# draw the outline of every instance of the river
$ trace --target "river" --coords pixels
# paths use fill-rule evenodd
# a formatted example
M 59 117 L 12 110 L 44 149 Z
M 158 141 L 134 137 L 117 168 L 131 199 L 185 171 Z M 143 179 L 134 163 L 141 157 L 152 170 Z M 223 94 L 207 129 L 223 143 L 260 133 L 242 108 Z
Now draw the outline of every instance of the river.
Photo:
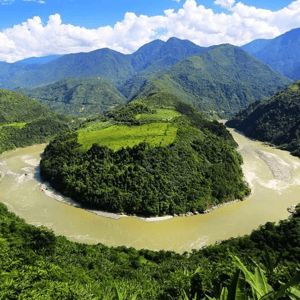
M 251 140 L 238 133 L 230 130 L 239 145 L 238 151 L 243 155 L 244 162 L 242 166 L 246 181 L 251 185 L 252 194 L 243 201 L 222 207 L 208 214 L 189 217 L 179 217 L 157 222 L 146 222 L 133 217 L 127 217 L 116 220 L 95 215 L 82 209 L 67 205 L 51 198 L 42 191 L 38 168 L 38 164 L 45 145 L 38 145 L 22 148 L 4 153 L 0 156 L 0 171 L 1 175 L 0 192 L 0 201 L 7 205 L 10 210 L 31 224 L 48 226 L 54 230 L 55 234 L 66 236 L 69 240 L 88 243 L 102 243 L 109 246 L 127 245 L 138 249 L 145 248 L 155 250 L 173 250 L 181 253 L 187 251 L 200 248 L 205 245 L 212 244 L 220 240 L 241 236 L 249 233 L 268 221 L 275 222 L 288 217 L 287 206 L 298 204 L 300 192 L 300 160 L 287 152 L 266 146 L 259 142 Z

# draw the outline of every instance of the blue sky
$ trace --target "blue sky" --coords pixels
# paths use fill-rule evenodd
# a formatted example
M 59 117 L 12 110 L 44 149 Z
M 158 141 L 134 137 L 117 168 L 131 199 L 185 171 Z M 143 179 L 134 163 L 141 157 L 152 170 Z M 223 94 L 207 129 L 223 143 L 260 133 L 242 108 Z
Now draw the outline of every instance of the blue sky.
M 45 0 L 43 4 L 39 3 L 41 1 L 29 1 L 17 0 L 13 1 L 4 1 L 0 7 L 0 28 L 3 29 L 25 21 L 34 16 L 40 16 L 45 23 L 49 16 L 59 12 L 65 23 L 69 23 L 88 28 L 95 28 L 107 25 L 113 26 L 118 21 L 123 19 L 126 12 L 133 12 L 137 15 L 145 14 L 143 15 L 153 16 L 163 14 L 164 10 L 172 8 L 176 10 L 182 7 L 184 1 L 162 0 L 151 1 L 139 0 L 113 0 L 109 1 L 97 0 Z M 283 8 L 292 2 L 288 0 L 258 1 L 260 0 L 244 0 L 243 3 L 250 6 L 268 9 L 275 11 Z M 197 4 L 213 9 L 216 12 L 227 11 L 210 0 L 197 0 Z M 4 5 L 4 3 L 9 4 L 11 5 Z
M 300 26 L 300 0 L 291 1 L 285 0 L 262 1 L 254 0 L 245 0 L 241 1 L 229 0 L 163 0 L 155 1 L 133 0 L 126 1 L 78 0 L 0 0 L 0 61 L 6 61 L 11 62 L 31 56 L 41 56 L 51 54 L 61 54 L 75 52 L 85 52 L 104 47 L 108 47 L 124 53 L 131 53 L 144 44 L 156 38 L 166 40 L 172 36 L 184 39 L 188 39 L 202 46 L 209 46 L 213 44 L 227 43 L 241 45 L 258 38 L 273 38 L 289 30 Z

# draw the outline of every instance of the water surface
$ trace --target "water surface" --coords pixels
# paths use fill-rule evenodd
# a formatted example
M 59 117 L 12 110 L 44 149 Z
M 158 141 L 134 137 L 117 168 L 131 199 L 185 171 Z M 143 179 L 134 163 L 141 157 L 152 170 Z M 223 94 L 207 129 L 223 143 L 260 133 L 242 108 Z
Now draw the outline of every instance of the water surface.
M 42 191 L 38 171 L 38 164 L 45 145 L 37 145 L 4 153 L 0 157 L 0 171 L 2 175 L 2 181 L 0 185 L 0 201 L 6 204 L 10 210 L 30 223 L 36 225 L 44 225 L 52 228 L 57 235 L 64 235 L 71 240 L 89 243 L 102 243 L 109 246 L 127 245 L 138 249 L 145 248 L 156 250 L 162 249 L 180 252 L 189 251 L 220 240 L 249 234 L 254 229 L 268 221 L 277 222 L 288 217 L 287 206 L 298 204 L 300 191 L 300 159 L 291 156 L 288 152 L 271 148 L 259 142 L 250 140 L 238 133 L 231 131 L 239 146 L 239 150 L 244 160 L 243 169 L 247 182 L 251 185 L 252 193 L 245 201 L 222 207 L 208 214 L 189 217 L 178 217 L 170 220 L 150 223 L 131 217 L 115 220 L 95 215 L 84 210 L 70 206 L 50 198 Z M 280 177 L 274 167 L 278 166 L 280 171 L 289 169 L 287 173 Z M 273 170 L 269 168 L 273 164 Z

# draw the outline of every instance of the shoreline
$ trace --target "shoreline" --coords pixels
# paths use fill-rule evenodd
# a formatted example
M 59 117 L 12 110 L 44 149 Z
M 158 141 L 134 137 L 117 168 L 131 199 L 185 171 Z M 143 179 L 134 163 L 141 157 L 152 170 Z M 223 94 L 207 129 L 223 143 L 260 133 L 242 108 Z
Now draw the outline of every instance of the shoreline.
M 71 206 L 82 209 L 90 213 L 92 213 L 98 216 L 109 218 L 116 220 L 118 220 L 121 218 L 125 218 L 129 217 L 134 218 L 141 220 L 145 222 L 151 222 L 164 221 L 180 217 L 189 217 L 199 215 L 203 215 L 212 212 L 217 209 L 222 207 L 236 203 L 243 200 L 237 199 L 215 205 L 211 207 L 206 209 L 201 213 L 197 211 L 193 212 L 188 212 L 181 214 L 168 215 L 162 216 L 148 217 L 144 217 L 133 215 L 128 215 L 124 213 L 114 213 L 91 209 L 82 207 L 81 205 L 72 199 L 63 195 L 51 187 L 50 182 L 44 182 L 40 181 L 40 190 L 47 196 L 55 200 L 65 204 Z

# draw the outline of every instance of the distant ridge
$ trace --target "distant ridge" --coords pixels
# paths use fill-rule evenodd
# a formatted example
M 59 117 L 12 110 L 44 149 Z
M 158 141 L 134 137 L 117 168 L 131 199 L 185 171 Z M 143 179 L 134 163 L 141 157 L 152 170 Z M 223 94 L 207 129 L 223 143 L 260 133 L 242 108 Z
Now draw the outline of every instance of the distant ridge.
M 281 35 L 273 39 L 267 40 L 255 40 L 250 43 L 243 46 L 242 49 L 248 52 L 269 65 L 275 70 L 288 77 L 294 80 L 298 79 L 300 74 L 299 70 L 300 64 L 300 59 L 299 55 L 300 49 L 300 28 L 296 28 Z

